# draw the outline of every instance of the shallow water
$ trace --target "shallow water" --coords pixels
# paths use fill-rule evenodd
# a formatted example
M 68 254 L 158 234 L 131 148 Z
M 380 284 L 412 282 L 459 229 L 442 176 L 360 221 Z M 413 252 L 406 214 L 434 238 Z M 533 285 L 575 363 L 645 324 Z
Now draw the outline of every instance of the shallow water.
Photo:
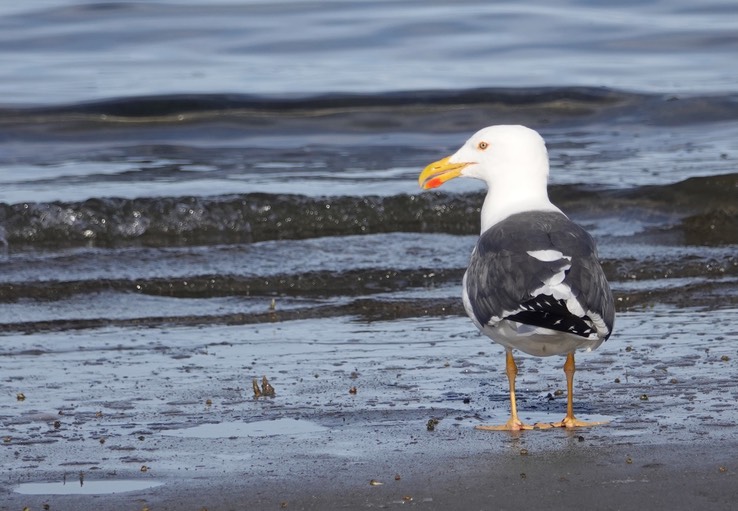
M 559 430 L 533 431 L 516 439 L 505 433 L 475 432 L 473 425 L 503 422 L 509 413 L 503 350 L 470 330 L 466 317 L 421 317 L 369 322 L 343 317 L 242 326 L 204 326 L 158 329 L 108 328 L 80 334 L 60 331 L 11 337 L 15 351 L 2 353 L 5 384 L 26 397 L 2 409 L 5 453 L 16 452 L 3 467 L 7 477 L 74 479 L 83 471 L 86 480 L 115 470 L 114 480 L 143 478 L 139 468 L 146 466 L 146 477 L 183 479 L 221 475 L 223 470 L 247 474 L 251 482 L 280 476 L 309 477 L 318 462 L 335 468 L 365 465 L 413 472 L 406 464 L 420 456 L 427 461 L 495 453 L 501 455 L 524 448 L 536 453 L 571 449 L 572 432 Z M 611 421 L 605 426 L 577 430 L 573 437 L 588 446 L 702 445 L 711 450 L 736 437 L 736 341 L 738 310 L 702 311 L 657 307 L 646 312 L 627 312 L 618 317 L 620 335 L 610 339 L 596 352 L 578 355 L 575 408 L 580 419 Z M 563 359 L 519 356 L 518 399 L 522 419 L 530 422 L 559 420 L 565 413 Z M 251 380 L 267 375 L 277 394 L 271 398 L 253 398 Z M 429 419 L 439 420 L 432 432 L 427 429 Z
M 164 483 L 153 481 L 127 480 L 106 480 L 102 481 L 88 480 L 80 484 L 61 482 L 53 482 L 45 483 L 41 482 L 33 483 L 25 483 L 17 486 L 13 491 L 25 495 L 107 495 L 119 493 L 139 491 L 157 487 Z

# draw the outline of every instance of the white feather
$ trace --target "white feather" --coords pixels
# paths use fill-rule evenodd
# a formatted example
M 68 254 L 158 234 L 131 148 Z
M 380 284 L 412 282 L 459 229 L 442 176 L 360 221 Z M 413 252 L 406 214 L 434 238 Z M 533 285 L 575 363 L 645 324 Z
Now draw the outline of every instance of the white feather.
M 549 249 L 544 250 L 527 251 L 528 255 L 540 261 L 545 262 L 551 262 L 559 260 L 564 259 L 571 261 L 572 258 L 563 254 L 563 253 L 557 250 Z

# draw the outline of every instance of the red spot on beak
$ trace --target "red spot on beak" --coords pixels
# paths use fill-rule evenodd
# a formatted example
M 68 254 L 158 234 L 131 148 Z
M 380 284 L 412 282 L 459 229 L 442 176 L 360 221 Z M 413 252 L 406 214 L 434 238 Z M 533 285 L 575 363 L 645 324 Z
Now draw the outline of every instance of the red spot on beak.
M 430 189 L 433 188 L 439 187 L 443 182 L 440 178 L 436 177 L 437 178 L 433 178 L 427 182 L 426 187 Z

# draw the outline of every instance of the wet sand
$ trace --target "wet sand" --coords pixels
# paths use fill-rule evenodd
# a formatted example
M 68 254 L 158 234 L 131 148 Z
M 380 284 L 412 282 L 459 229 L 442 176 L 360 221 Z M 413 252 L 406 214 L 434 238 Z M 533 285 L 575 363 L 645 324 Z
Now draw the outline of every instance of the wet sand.
M 509 453 L 491 455 L 487 445 L 466 458 L 443 456 L 432 453 L 395 460 L 374 460 L 362 466 L 348 468 L 305 460 L 299 464 L 284 456 L 275 457 L 275 464 L 281 465 L 282 475 L 266 479 L 257 475 L 215 473 L 199 478 L 184 478 L 177 474 L 159 475 L 167 481 L 164 489 L 102 496 L 29 497 L 11 496 L 1 509 L 41 509 L 46 502 L 52 510 L 98 509 L 102 511 L 128 509 L 181 510 L 303 509 L 310 510 L 392 508 L 412 507 L 431 510 L 460 509 L 600 509 L 604 510 L 635 509 L 692 509 L 725 510 L 734 508 L 738 493 L 734 453 L 738 445 L 734 442 L 720 445 L 678 446 L 673 445 L 592 447 L 573 439 L 559 438 L 546 440 L 550 445 L 521 456 L 515 439 L 486 439 L 487 443 L 506 443 Z M 384 484 L 375 486 L 368 484 L 373 476 Z
M 511 509 L 521 507 L 623 509 L 729 509 L 738 499 L 738 453 L 736 310 L 704 311 L 657 309 L 619 315 L 616 335 L 594 353 L 578 355 L 575 405 L 579 418 L 611 421 L 606 426 L 570 431 L 556 429 L 515 434 L 475 431 L 476 424 L 505 421 L 508 407 L 502 350 L 474 332 L 467 318 L 454 316 L 367 322 L 344 317 L 231 327 L 114 329 L 5 336 L 3 345 L 2 478 L 0 509 L 53 509 L 332 509 L 387 508 L 410 505 L 428 509 Z M 530 422 L 559 420 L 566 411 L 562 359 L 519 356 L 519 398 L 522 418 Z M 55 491 L 92 491 L 97 481 L 108 481 L 101 495 L 26 495 L 23 483 L 62 483 Z M 251 379 L 267 375 L 277 395 L 255 399 Z M 128 480 L 162 484 L 147 489 L 121 492 Z M 428 421 L 439 420 L 431 432 Z

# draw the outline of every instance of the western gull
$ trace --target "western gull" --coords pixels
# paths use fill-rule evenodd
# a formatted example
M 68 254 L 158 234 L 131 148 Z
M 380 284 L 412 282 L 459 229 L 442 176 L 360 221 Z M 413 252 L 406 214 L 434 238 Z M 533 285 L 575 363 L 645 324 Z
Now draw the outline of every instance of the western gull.
M 599 424 L 577 420 L 573 412 L 573 378 L 575 370 L 574 352 L 578 349 L 594 350 L 610 336 L 614 321 L 614 299 L 598 258 L 594 241 L 582 227 L 573 222 L 549 200 L 547 189 L 549 162 L 544 139 L 535 131 L 524 126 L 500 125 L 485 128 L 477 132 L 454 154 L 428 165 L 419 176 L 419 184 L 424 189 L 435 188 L 455 177 L 469 177 L 485 181 L 489 188 L 481 210 L 481 234 L 472 252 L 469 265 L 463 279 L 463 302 L 465 310 L 480 331 L 506 348 L 506 373 L 509 381 L 511 417 L 503 426 L 476 426 L 486 430 L 510 430 L 533 429 L 518 418 L 515 393 L 516 364 L 512 352 L 513 348 L 538 357 L 566 355 L 564 370 L 567 382 L 567 410 L 565 418 L 558 423 L 537 425 L 541 427 L 557 426 L 569 428 Z

